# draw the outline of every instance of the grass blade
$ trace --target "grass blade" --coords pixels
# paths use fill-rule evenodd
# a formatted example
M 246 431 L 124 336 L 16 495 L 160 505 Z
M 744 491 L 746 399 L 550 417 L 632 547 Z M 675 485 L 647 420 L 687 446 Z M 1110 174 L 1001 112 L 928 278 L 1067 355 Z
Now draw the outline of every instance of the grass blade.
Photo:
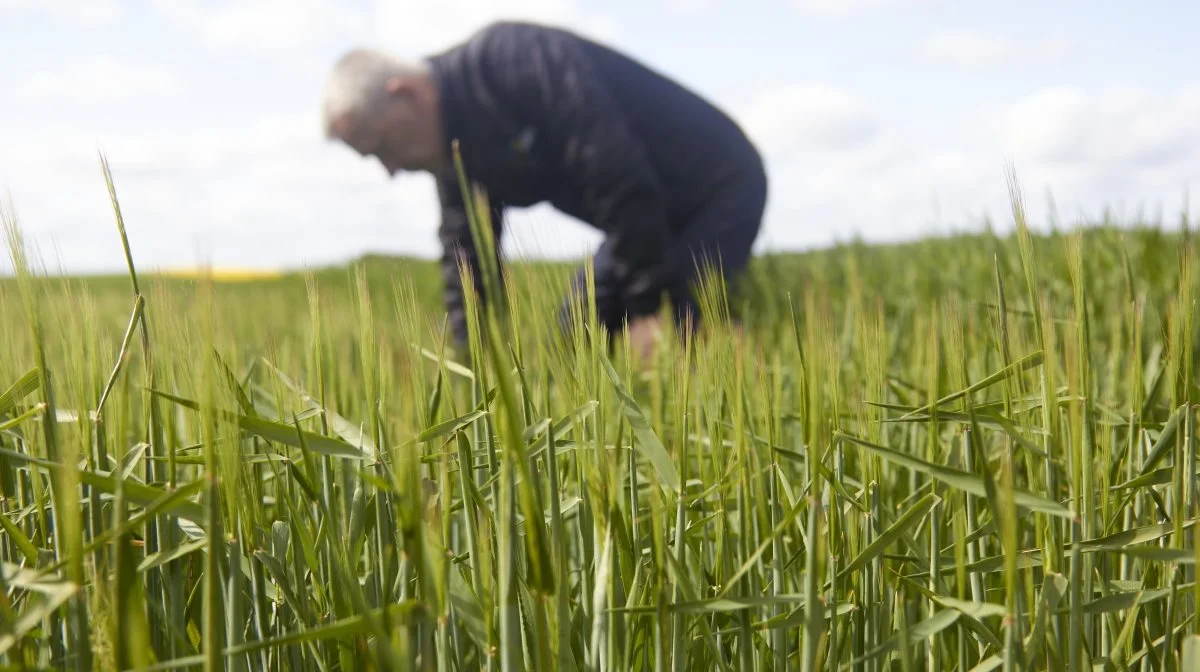
M 836 432 L 835 437 L 866 449 L 890 461 L 906 467 L 967 493 L 982 497 L 988 497 L 982 478 L 954 469 L 933 464 L 889 448 L 875 445 L 843 432 Z M 1013 489 L 1013 499 L 1017 505 L 1034 511 L 1072 520 L 1075 516 L 1070 510 L 1058 503 L 1026 491 Z

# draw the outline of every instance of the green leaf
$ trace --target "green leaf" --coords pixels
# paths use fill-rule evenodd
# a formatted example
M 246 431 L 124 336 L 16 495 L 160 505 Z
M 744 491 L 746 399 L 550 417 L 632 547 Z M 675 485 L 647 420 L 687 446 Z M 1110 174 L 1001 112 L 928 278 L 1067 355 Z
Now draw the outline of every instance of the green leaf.
M 1007 612 L 1003 605 L 992 603 L 984 603 L 965 601 L 945 596 L 935 595 L 931 599 L 945 607 L 955 609 L 966 615 L 980 620 L 990 617 L 1004 617 Z
M 467 633 L 478 647 L 483 650 L 487 649 L 489 644 L 483 610 L 480 605 L 478 600 L 456 567 L 449 570 L 449 596 L 454 615 L 462 619 Z
M 96 411 L 97 415 L 102 413 L 108 398 L 116 383 L 121 370 L 126 360 L 126 354 L 133 337 L 135 328 L 142 318 L 145 302 L 144 296 L 136 294 L 134 300 L 134 307 L 113 369 L 97 403 Z
M 40 595 L 41 599 L 31 601 L 13 624 L 6 624 L 5 631 L 0 634 L 0 655 L 4 655 L 23 638 L 40 625 L 64 604 L 75 595 L 78 586 L 57 576 L 49 577 L 42 576 L 30 570 L 6 562 L 0 564 L 0 570 L 5 576 L 4 583 L 11 587 Z
M 1159 524 L 1141 527 L 1116 533 L 1103 537 L 1080 543 L 1080 552 L 1121 551 L 1130 546 L 1144 544 L 1173 534 L 1175 530 L 1175 522 L 1166 522 Z M 1182 524 L 1181 529 L 1185 530 L 1195 525 L 1200 519 L 1191 519 Z M 1065 544 L 1062 549 L 1066 551 L 1070 549 L 1070 544 Z
M 998 649 L 1003 648 L 1003 643 L 998 635 L 990 628 L 982 622 L 985 617 L 1003 617 L 1007 612 L 1002 605 L 991 603 L 979 603 L 960 600 L 936 594 L 927 587 L 916 581 L 900 576 L 899 579 L 903 584 L 924 595 L 931 601 L 943 607 L 959 611 L 963 616 L 962 621 L 967 628 L 976 634 L 988 644 Z
M 299 448 L 301 444 L 295 427 L 262 419 L 237 416 L 238 423 L 244 429 L 264 439 Z M 364 460 L 372 458 L 367 453 L 343 441 L 312 432 L 301 431 L 305 446 L 316 453 L 336 457 Z
M 532 442 L 541 434 L 551 427 L 551 422 L 549 418 L 543 418 L 543 419 L 531 425 L 524 430 L 522 434 L 522 438 L 527 444 Z
M 37 390 L 40 385 L 40 371 L 35 367 L 24 375 L 0 395 L 0 417 L 13 411 L 20 400 Z
M 0 421 L 0 431 L 8 430 L 18 426 L 27 421 L 44 413 L 47 405 L 39 403 L 24 413 L 14 418 L 4 421 Z
M 1172 483 L 1176 470 L 1171 467 L 1154 470 L 1119 484 L 1111 486 L 1112 490 L 1124 490 L 1158 486 Z
M 883 552 L 888 547 L 901 538 L 914 525 L 926 516 L 932 507 L 943 500 L 934 493 L 928 493 L 909 509 L 838 573 L 839 580 L 852 572 L 857 571 Z
M 146 572 L 187 556 L 196 551 L 204 549 L 207 543 L 206 538 L 188 542 L 170 549 L 147 555 L 139 565 L 137 571 Z
M 805 598 L 801 595 L 778 595 L 767 597 L 747 597 L 717 598 L 695 601 L 679 602 L 669 606 L 670 611 L 678 613 L 703 614 L 733 612 L 785 604 L 803 603 Z
M 783 533 L 785 529 L 791 525 L 798 515 L 804 508 L 805 501 L 801 500 L 794 505 L 788 514 L 779 522 L 767 537 L 763 540 L 752 554 L 747 558 L 738 571 L 725 581 L 725 588 L 715 597 L 724 598 L 736 586 L 741 578 L 754 567 L 763 553 L 772 546 L 776 538 Z
M 1127 610 L 1137 605 L 1145 605 L 1165 599 L 1173 592 L 1170 588 L 1158 589 L 1137 591 L 1112 594 L 1089 602 L 1082 607 L 1083 612 L 1092 614 L 1107 613 Z M 1066 608 L 1062 608 L 1056 611 L 1061 614 L 1070 611 Z
M 150 445 L 144 442 L 139 442 L 125 455 L 118 470 L 119 477 L 123 480 L 129 479 L 132 475 L 135 468 L 146 452 Z
M 998 413 L 976 412 L 975 421 L 978 425 L 1000 429 L 1025 449 L 1039 456 L 1045 456 L 1044 451 L 1022 434 L 1011 420 Z M 919 423 L 932 421 L 934 414 L 916 413 L 917 408 L 886 404 L 870 403 L 873 405 L 891 410 L 910 411 L 905 416 L 898 418 L 888 418 L 882 421 L 888 423 Z M 939 422 L 950 421 L 967 424 L 971 423 L 971 416 L 966 413 L 944 410 L 938 410 L 935 417 Z M 1027 430 L 1034 434 L 1045 435 L 1045 430 L 1035 428 Z
M 286 635 L 224 648 L 221 656 L 237 656 L 266 649 L 276 649 L 288 646 L 324 640 L 350 640 L 375 630 L 375 622 L 385 618 L 390 621 L 402 618 L 420 607 L 420 602 L 416 600 L 408 600 L 403 602 L 308 629 L 294 631 Z M 139 672 L 155 672 L 182 669 L 201 665 L 204 661 L 204 656 L 190 656 L 160 663 L 149 667 L 143 668 Z
M 1003 658 L 998 655 L 994 654 L 982 660 L 968 672 L 991 672 L 1003 666 Z
M 378 451 L 371 436 L 358 425 L 332 410 L 323 406 L 311 395 L 292 380 L 272 363 L 264 359 L 263 361 L 289 389 L 302 398 L 309 406 L 309 413 L 324 415 L 328 421 L 331 429 L 340 437 L 352 445 L 360 448 L 373 458 L 378 455 Z M 297 420 L 305 419 L 305 414 L 297 414 Z
M 252 403 L 246 394 L 236 376 L 226 363 L 217 350 L 213 348 L 212 353 L 231 391 L 234 393 L 236 401 L 244 414 L 251 417 L 257 417 L 257 414 Z
M 473 382 L 475 378 L 473 371 L 467 367 L 455 361 L 440 356 L 418 345 L 413 346 L 426 358 L 433 362 L 441 364 L 444 363 L 448 370 L 453 373 Z
M 370 455 L 344 441 L 316 433 L 299 430 L 292 426 L 263 419 L 223 411 L 220 415 L 228 419 L 235 420 L 242 429 L 267 440 L 298 448 L 305 447 L 313 452 L 334 457 L 364 460 L 371 459 Z M 199 410 L 199 403 L 156 390 L 150 390 L 153 394 L 193 410 Z M 304 438 L 302 445 L 298 432 Z
M 809 616 L 802 603 L 802 606 L 778 617 L 755 622 L 752 627 L 759 630 L 789 630 L 798 626 L 803 626 Z M 851 613 L 857 609 L 855 604 L 843 602 L 837 604 L 836 615 L 841 616 Z M 835 609 L 823 604 L 823 619 L 828 619 L 835 615 Z M 722 635 L 739 631 L 741 627 L 717 632 Z
M 1047 573 L 1044 579 L 1041 594 L 1036 606 L 1033 629 L 1026 637 L 1023 643 L 1023 648 L 1027 661 L 1039 657 L 1046 642 L 1046 634 L 1049 616 L 1056 611 L 1058 606 L 1069 587 L 1068 580 L 1062 574 L 1052 573 Z
M 933 464 L 907 454 L 888 448 L 876 445 L 838 430 L 834 433 L 836 438 L 858 445 L 879 455 L 886 460 L 902 465 L 955 488 L 980 497 L 987 497 L 986 489 L 982 479 L 972 474 L 951 468 Z M 1026 491 L 1013 488 L 1014 502 L 1019 506 L 1050 515 L 1074 520 L 1075 514 L 1060 504 Z
M 1151 545 L 1140 545 L 1112 551 L 1114 553 L 1127 555 L 1142 559 L 1184 565 L 1196 565 L 1196 553 L 1192 550 L 1167 548 Z
M 1138 475 L 1143 477 L 1152 471 L 1170 452 L 1174 447 L 1173 441 L 1177 432 L 1180 423 L 1188 408 L 1186 404 L 1176 409 L 1162 429 L 1158 439 L 1153 446 Z
M 262 551 L 254 552 L 254 557 L 265 567 L 286 603 L 295 611 L 306 619 L 312 617 L 305 605 L 299 598 L 289 579 L 288 573 L 281 561 L 273 555 Z
M 620 378 L 606 355 L 601 351 L 600 356 L 601 362 L 615 390 L 625 415 L 631 426 L 637 439 L 637 446 L 654 467 L 660 481 L 676 493 L 681 490 L 680 477 L 673 461 L 663 445 L 651 427 L 642 409 L 625 388 Z
M 266 453 L 242 455 L 237 458 L 242 465 L 250 465 L 272 463 L 282 463 L 291 462 L 292 459 L 285 455 Z M 185 457 L 175 457 L 176 464 L 202 465 L 206 464 L 206 458 L 202 456 L 189 456 Z M 156 457 L 147 459 L 161 462 L 167 458 Z
M 31 566 L 37 566 L 39 559 L 39 552 L 36 546 L 32 542 L 9 518 L 8 513 L 0 515 L 0 526 L 3 526 L 6 533 L 12 537 L 18 549 Z
M 127 501 L 146 507 L 172 494 L 164 490 L 143 484 L 131 479 L 120 481 Z M 82 484 L 111 494 L 116 492 L 118 480 L 109 473 L 88 471 L 80 469 L 76 473 Z M 174 502 L 170 510 L 160 512 L 165 515 L 169 513 L 182 520 L 188 521 L 201 526 L 206 519 L 203 508 L 195 502 L 183 500 Z M 55 474 L 64 469 L 63 465 L 0 448 L 0 454 L 15 461 L 39 467 Z
M 868 652 L 861 657 L 845 664 L 849 667 L 853 667 L 895 650 L 903 644 L 909 646 L 939 633 L 956 623 L 962 615 L 960 611 L 953 609 L 947 609 L 938 612 L 908 630 L 907 642 L 903 642 L 901 637 L 898 633 L 883 644 Z
M 554 436 L 559 437 L 564 435 L 568 429 L 574 428 L 574 426 L 595 412 L 600 403 L 594 400 L 589 400 L 584 403 L 567 415 L 552 425 L 552 431 Z
M 909 415 L 913 415 L 928 412 L 937 407 L 987 388 L 1000 382 L 1013 375 L 1041 365 L 1043 361 L 1043 354 L 1040 350 L 1021 359 L 975 383 L 964 389 L 946 396 L 931 404 L 914 409 Z
M 451 435 L 470 425 L 479 419 L 487 415 L 488 411 L 481 409 L 467 414 L 438 424 L 428 428 L 421 432 L 417 437 L 417 441 L 426 441 Z

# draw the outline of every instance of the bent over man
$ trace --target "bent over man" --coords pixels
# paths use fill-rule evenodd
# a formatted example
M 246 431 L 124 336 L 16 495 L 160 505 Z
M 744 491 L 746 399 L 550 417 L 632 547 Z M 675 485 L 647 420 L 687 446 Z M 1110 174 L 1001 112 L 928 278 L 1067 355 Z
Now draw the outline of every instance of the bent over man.
M 452 142 L 458 140 L 467 179 L 483 188 L 491 202 L 495 241 L 501 240 L 504 207 L 545 203 L 600 230 L 606 237 L 593 258 L 598 312 L 601 322 L 614 333 L 628 324 L 636 334 L 653 324 L 664 297 L 670 302 L 677 320 L 699 317 L 693 290 L 699 271 L 712 265 L 727 277 L 745 268 L 759 229 L 767 194 L 767 181 L 760 154 L 733 120 L 690 90 L 617 51 L 563 29 L 521 22 L 496 22 L 480 30 L 463 43 L 411 63 L 368 48 L 351 50 L 336 62 L 326 86 L 323 113 L 326 136 L 344 142 L 364 156 L 377 158 L 391 176 L 400 171 L 426 171 L 436 178 L 441 209 L 440 237 L 446 303 L 456 341 L 463 343 L 467 331 L 457 261 L 469 263 L 483 297 L 479 266 L 451 153 Z M 582 296 L 584 274 L 581 269 L 574 283 Z

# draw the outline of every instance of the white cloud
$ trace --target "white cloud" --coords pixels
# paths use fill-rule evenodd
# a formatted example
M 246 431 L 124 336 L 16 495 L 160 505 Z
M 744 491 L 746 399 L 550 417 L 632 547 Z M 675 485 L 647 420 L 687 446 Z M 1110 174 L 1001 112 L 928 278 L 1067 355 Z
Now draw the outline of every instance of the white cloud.
M 466 38 L 489 22 L 497 20 L 522 20 L 547 23 L 580 31 L 590 37 L 607 40 L 617 36 L 617 26 L 607 15 L 585 11 L 577 0 L 511 0 L 500 6 L 492 0 L 444 0 L 440 2 L 413 2 L 409 0 L 378 0 L 376 13 L 377 39 L 386 47 L 413 57 L 444 49 Z
M 182 89 L 181 83 L 173 71 L 161 65 L 124 63 L 108 56 L 99 56 L 58 70 L 31 72 L 17 82 L 15 96 L 28 102 L 65 102 L 77 104 L 109 103 L 127 100 L 131 97 L 163 96 L 179 93 Z
M 920 52 L 923 57 L 936 62 L 971 68 L 979 68 L 1018 64 L 1039 64 L 1058 60 L 1069 54 L 1070 46 L 1065 39 L 1051 38 L 1023 41 L 1002 36 L 966 31 L 954 31 L 933 36 L 921 45 Z
M 0 17 L 11 15 L 19 16 L 24 15 L 41 14 L 57 20 L 94 26 L 110 24 L 123 16 L 125 8 L 120 0 L 0 0 Z
M 693 15 L 710 11 L 714 9 L 719 3 L 719 0 L 665 0 L 666 8 L 673 13 L 684 15 Z
M 1200 131 L 1193 122 L 1200 111 L 1200 87 L 1190 87 L 1163 94 L 1141 89 L 1112 89 L 1090 92 L 1077 88 L 1054 88 L 1029 96 L 996 115 L 991 120 L 1005 135 L 1008 145 L 1024 156 L 1055 166 L 1122 165 L 1134 170 L 1144 170 L 1176 165 L 1193 159 L 1200 151 Z
M 233 47 L 280 52 L 310 51 L 315 45 L 345 47 L 370 41 L 413 57 L 441 50 L 465 38 L 488 22 L 501 19 L 542 21 L 577 29 L 602 39 L 616 35 L 615 23 L 605 16 L 583 10 L 577 0 L 512 0 L 500 6 L 490 0 L 444 0 L 440 2 L 414 2 L 410 0 L 375 0 L 366 7 L 349 5 L 331 0 L 224 0 L 214 5 L 206 0 L 152 0 L 152 6 L 176 25 L 196 33 L 211 46 L 221 48 Z
M 428 253 L 429 246 L 417 232 L 428 228 L 431 214 L 412 185 L 388 185 L 382 170 L 323 142 L 312 118 L 288 118 L 266 122 L 231 132 L 201 131 L 182 135 L 161 130 L 95 134 L 48 132 L 0 139 L 8 150 L 0 161 L 0 183 L 9 188 L 31 239 L 41 242 L 43 251 L 57 248 L 64 266 L 88 269 L 119 267 L 121 255 L 96 151 L 104 151 L 111 163 L 135 255 L 147 265 L 188 266 L 209 258 L 217 265 L 272 266 L 285 259 L 295 264 L 327 261 L 349 256 L 370 241 L 402 250 L 406 245 Z
M 931 0 L 792 0 L 793 6 L 805 13 L 833 17 L 844 17 L 867 10 L 878 9 L 929 2 Z
M 957 155 L 936 156 L 910 146 L 902 130 L 891 125 L 872 108 L 869 101 L 835 87 L 818 83 L 792 83 L 762 91 L 734 113 L 766 157 L 770 183 L 766 222 L 758 243 L 759 249 L 803 247 L 828 244 L 857 232 L 884 239 L 910 235 L 930 224 L 929 194 L 934 187 L 944 191 L 963 191 L 973 177 L 954 163 L 965 162 Z
M 359 9 L 329 0 L 227 0 L 217 3 L 200 0 L 152 0 L 152 6 L 166 18 L 180 26 L 196 32 L 210 45 L 218 48 L 239 47 L 260 50 L 290 50 L 307 48 L 326 39 L 365 32 L 369 28 L 368 16 Z
M 788 156 L 806 151 L 847 150 L 863 146 L 871 141 L 877 129 L 877 120 L 862 101 L 842 90 L 821 84 L 794 83 L 764 91 L 750 102 L 742 114 L 742 120 L 751 134 L 763 139 L 776 156 Z
M 978 227 L 986 213 L 1002 228 L 1011 224 L 1004 167 L 1011 160 L 1029 198 L 1028 211 L 1037 222 L 1046 221 L 1046 204 L 1037 196 L 1051 190 L 1064 218 L 1082 212 L 1095 216 L 1107 206 L 1130 204 L 1163 205 L 1168 215 L 1183 205 L 1184 192 L 1200 183 L 1200 133 L 1193 121 L 1200 113 L 1200 87 L 1170 91 L 1049 89 L 962 118 L 960 127 L 947 127 L 941 141 L 932 143 L 846 92 L 818 85 L 794 85 L 763 92 L 737 114 L 765 153 L 771 180 L 770 202 L 760 249 L 828 244 L 856 232 L 875 240 L 905 239 L 929 233 Z

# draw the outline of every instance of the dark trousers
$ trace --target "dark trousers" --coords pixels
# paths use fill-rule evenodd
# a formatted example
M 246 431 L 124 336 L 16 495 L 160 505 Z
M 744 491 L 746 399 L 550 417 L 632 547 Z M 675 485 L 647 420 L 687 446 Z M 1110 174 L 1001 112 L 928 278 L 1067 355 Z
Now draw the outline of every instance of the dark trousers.
M 675 258 L 679 275 L 666 291 L 678 328 L 689 322 L 694 330 L 701 316 L 696 294 L 703 272 L 721 276 L 728 282 L 745 269 L 751 257 L 753 244 L 759 232 L 767 195 L 766 177 L 760 171 L 749 171 L 747 175 L 714 192 L 707 204 L 680 226 L 675 227 L 674 248 L 669 251 Z M 598 320 L 611 335 L 619 332 L 629 317 L 619 295 L 619 289 L 612 277 L 610 249 L 606 240 L 592 258 Z M 560 324 L 566 326 L 570 320 L 570 302 L 576 300 L 587 306 L 586 268 L 581 268 L 574 277 L 569 294 L 560 311 Z

